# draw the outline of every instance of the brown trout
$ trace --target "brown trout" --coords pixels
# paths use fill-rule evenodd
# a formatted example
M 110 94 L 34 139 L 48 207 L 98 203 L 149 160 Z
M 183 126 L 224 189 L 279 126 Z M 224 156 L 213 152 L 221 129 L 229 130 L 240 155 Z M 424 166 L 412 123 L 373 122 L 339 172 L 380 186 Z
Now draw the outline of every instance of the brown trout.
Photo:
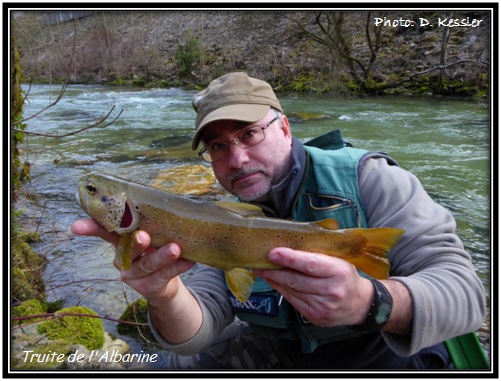
M 108 231 L 113 231 L 122 236 L 116 250 L 117 263 L 123 270 L 131 267 L 132 243 L 138 230 L 146 231 L 151 237 L 151 246 L 157 248 L 174 241 L 181 247 L 181 257 L 224 270 L 230 291 L 241 301 L 248 300 L 255 278 L 250 269 L 275 269 L 279 267 L 269 261 L 268 254 L 275 246 L 326 254 L 346 260 L 370 276 L 381 279 L 388 278 L 389 266 L 387 254 L 404 232 L 396 228 L 339 229 L 337 222 L 331 219 L 314 222 L 298 222 L 266 217 L 258 206 L 237 202 L 218 202 L 194 200 L 130 181 L 103 174 L 91 174 L 81 178 L 78 186 L 77 199 L 81 208 Z

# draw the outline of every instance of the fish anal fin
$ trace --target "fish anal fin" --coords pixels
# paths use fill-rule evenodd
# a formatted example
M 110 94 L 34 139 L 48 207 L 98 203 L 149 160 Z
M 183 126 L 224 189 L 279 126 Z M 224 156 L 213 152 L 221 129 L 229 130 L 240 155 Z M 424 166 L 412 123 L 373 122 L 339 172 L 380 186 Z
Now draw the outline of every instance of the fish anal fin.
M 256 277 L 248 270 L 240 268 L 235 268 L 225 272 L 226 281 L 231 292 L 239 301 L 244 302 L 249 298 L 252 291 L 253 285 L 256 279 Z
M 264 217 L 265 215 L 260 207 L 251 204 L 238 202 L 224 201 L 216 201 L 215 204 L 222 208 L 237 214 L 247 217 Z
M 329 218 L 323 220 L 312 222 L 312 223 L 321 227 L 325 229 L 332 230 L 339 230 L 339 222 L 333 219 Z
M 127 270 L 131 267 L 132 261 L 132 249 L 138 231 L 134 231 L 133 233 L 129 234 L 125 234 L 121 236 L 118 244 L 115 251 L 115 257 L 117 266 L 122 270 Z

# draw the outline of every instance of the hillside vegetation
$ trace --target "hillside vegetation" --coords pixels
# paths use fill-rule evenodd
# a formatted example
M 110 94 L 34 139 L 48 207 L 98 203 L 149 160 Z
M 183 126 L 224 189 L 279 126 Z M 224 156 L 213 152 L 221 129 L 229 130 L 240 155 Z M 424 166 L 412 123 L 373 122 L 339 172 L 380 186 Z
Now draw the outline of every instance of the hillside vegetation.
M 268 81 L 279 91 L 362 93 L 368 94 L 401 92 L 455 95 L 485 95 L 488 90 L 490 65 L 490 12 L 448 12 L 398 11 L 380 12 L 348 11 L 342 12 L 286 11 L 104 11 L 54 17 L 54 13 L 16 12 L 12 25 L 21 56 L 25 77 L 36 81 L 68 81 L 78 83 L 131 84 L 142 86 L 173 86 L 201 88 L 218 76 L 231 71 L 243 71 Z

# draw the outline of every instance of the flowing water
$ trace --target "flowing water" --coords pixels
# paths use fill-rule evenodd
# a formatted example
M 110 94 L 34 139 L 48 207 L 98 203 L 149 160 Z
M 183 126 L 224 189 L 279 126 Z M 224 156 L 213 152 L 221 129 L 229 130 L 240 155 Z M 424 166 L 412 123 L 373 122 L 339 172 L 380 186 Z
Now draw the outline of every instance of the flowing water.
M 69 86 L 60 103 L 27 122 L 28 131 L 46 134 L 68 134 L 92 124 L 115 107 L 109 120 L 124 110 L 116 122 L 104 128 L 93 128 L 82 133 L 57 139 L 41 136 L 30 136 L 23 148 L 23 158 L 31 162 L 32 180 L 25 186 L 30 201 L 19 202 L 26 210 L 24 215 L 43 235 L 44 241 L 36 248 L 50 259 L 45 275 L 50 300 L 65 299 L 67 305 L 80 304 L 91 308 L 104 317 L 119 318 L 127 303 L 135 300 L 139 295 L 117 280 L 118 273 L 112 265 L 113 251 L 109 245 L 98 239 L 72 236 L 68 231 L 69 224 L 85 215 L 75 202 L 76 185 L 80 177 L 91 172 L 103 172 L 148 183 L 162 170 L 184 164 L 199 164 L 201 159 L 190 150 L 195 114 L 191 106 L 192 91 L 176 89 L 141 89 L 83 85 Z M 344 138 L 360 148 L 387 152 L 403 167 L 418 176 L 424 187 L 435 200 L 450 210 L 457 220 L 457 232 L 472 257 L 474 265 L 486 288 L 488 305 L 490 305 L 491 272 L 490 167 L 490 119 L 489 106 L 486 102 L 425 97 L 398 97 L 339 99 L 315 96 L 281 95 L 280 99 L 285 112 L 290 118 L 293 134 L 298 138 L 305 141 L 336 128 L 342 129 Z M 46 85 L 34 85 L 30 90 L 24 113 L 25 118 L 44 108 L 57 97 L 59 88 Z M 489 318 L 480 337 L 489 353 Z M 104 320 L 105 328 L 116 335 L 115 323 Z M 138 344 L 126 337 L 121 338 L 138 351 Z

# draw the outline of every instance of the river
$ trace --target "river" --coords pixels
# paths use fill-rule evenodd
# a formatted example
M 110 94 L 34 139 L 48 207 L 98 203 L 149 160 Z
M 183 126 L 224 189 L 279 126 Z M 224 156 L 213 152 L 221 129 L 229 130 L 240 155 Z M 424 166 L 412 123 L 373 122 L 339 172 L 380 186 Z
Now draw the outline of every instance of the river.
M 19 202 L 25 208 L 24 219 L 43 234 L 43 241 L 36 249 L 50 260 L 45 273 L 49 300 L 64 299 L 67 306 L 78 304 L 92 308 L 100 315 L 118 318 L 128 304 L 139 296 L 116 279 L 118 274 L 112 264 L 113 252 L 109 245 L 97 239 L 72 236 L 68 231 L 69 224 L 85 215 L 75 203 L 76 184 L 80 177 L 91 172 L 104 172 L 148 183 L 162 170 L 185 164 L 200 164 L 201 159 L 190 149 L 195 114 L 190 103 L 194 92 L 177 89 L 146 89 L 82 85 L 71 85 L 59 103 L 27 122 L 28 131 L 46 134 L 67 134 L 92 124 L 114 107 L 110 120 L 123 110 L 116 122 L 104 128 L 93 128 L 79 134 L 57 139 L 31 135 L 23 146 L 23 159 L 31 163 L 32 180 L 25 186 L 29 201 Z M 457 232 L 472 257 L 474 265 L 485 286 L 489 307 L 491 286 L 490 139 L 490 111 L 488 102 L 429 97 L 331 98 L 325 96 L 281 95 L 280 99 L 285 112 L 290 117 L 293 134 L 303 142 L 335 128 L 342 129 L 344 138 L 360 148 L 387 152 L 404 168 L 414 173 L 433 198 L 451 211 L 457 221 Z M 24 112 L 25 118 L 44 108 L 58 96 L 59 86 L 33 85 L 30 90 Z M 490 351 L 489 322 L 488 318 L 480 334 L 486 353 Z M 104 320 L 105 329 L 116 335 L 115 323 Z M 121 337 L 138 351 L 138 344 L 126 337 Z M 320 117 L 304 117 L 302 113 L 311 113 Z

